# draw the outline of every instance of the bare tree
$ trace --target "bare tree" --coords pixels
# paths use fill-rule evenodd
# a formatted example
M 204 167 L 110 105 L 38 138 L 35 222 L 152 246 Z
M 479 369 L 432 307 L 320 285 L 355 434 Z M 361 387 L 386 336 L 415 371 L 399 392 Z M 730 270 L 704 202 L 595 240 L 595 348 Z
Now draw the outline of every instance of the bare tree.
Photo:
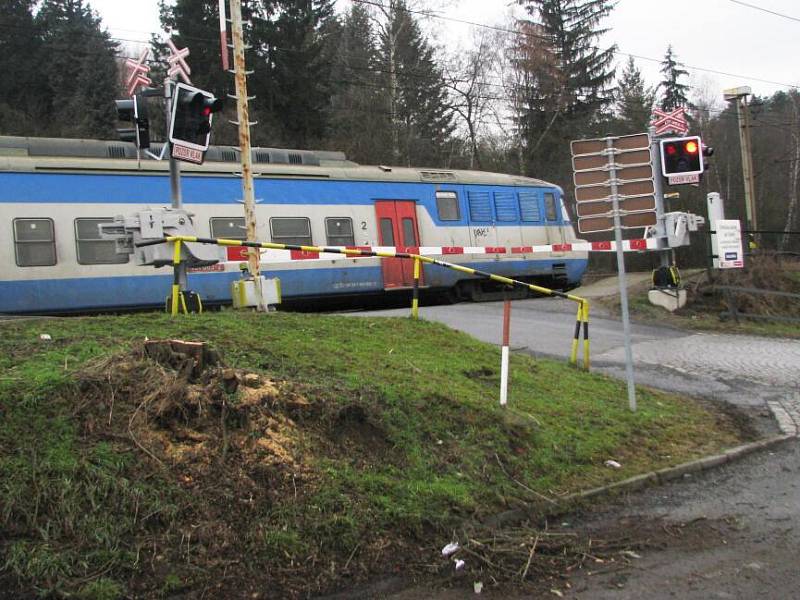
M 448 63 L 446 80 L 451 99 L 451 107 L 466 129 L 469 144 L 470 168 L 483 169 L 479 149 L 479 138 L 486 125 L 486 119 L 496 103 L 503 100 L 503 96 L 499 92 L 502 85 L 492 83 L 499 57 L 497 32 L 475 29 L 473 33 L 473 44 L 471 50 L 457 50 Z

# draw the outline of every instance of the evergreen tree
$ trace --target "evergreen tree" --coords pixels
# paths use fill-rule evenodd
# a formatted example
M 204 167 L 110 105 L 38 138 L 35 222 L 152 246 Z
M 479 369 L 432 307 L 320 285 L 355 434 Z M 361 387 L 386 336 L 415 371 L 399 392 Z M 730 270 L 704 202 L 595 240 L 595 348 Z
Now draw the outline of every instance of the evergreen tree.
M 680 82 L 679 79 L 688 75 L 688 72 L 682 68 L 683 65 L 677 61 L 671 46 L 669 44 L 660 72 L 664 75 L 664 79 L 660 82 L 659 86 L 662 90 L 661 108 L 665 110 L 673 110 L 680 107 L 689 107 L 687 93 L 689 86 Z
M 527 69 L 518 118 L 524 140 L 527 172 L 538 177 L 549 177 L 558 182 L 568 183 L 569 140 L 596 133 L 604 118 L 603 110 L 613 102 L 613 91 L 610 87 L 614 77 L 612 63 L 615 46 L 604 50 L 598 48 L 596 41 L 607 30 L 599 27 L 601 20 L 609 14 L 614 6 L 609 0 L 525 0 L 524 5 L 535 22 L 527 25 L 518 50 L 523 59 L 517 62 L 517 68 Z
M 381 32 L 381 57 L 384 85 L 390 117 L 392 161 L 399 164 L 414 165 L 436 165 L 442 162 L 445 149 L 454 128 L 452 112 L 448 106 L 445 81 L 441 70 L 435 62 L 433 49 L 424 37 L 417 22 L 401 0 L 395 0 L 392 4 Z
M 36 16 L 36 22 L 42 37 L 42 43 L 38 60 L 38 75 L 46 84 L 43 110 L 49 123 L 47 130 L 51 135 L 83 137 L 108 137 L 113 135 L 113 125 L 116 119 L 114 102 L 118 89 L 118 75 L 116 63 L 116 44 L 102 27 L 100 19 L 83 0 L 45 0 Z
M 375 35 L 368 12 L 362 5 L 354 3 L 344 18 L 338 38 L 332 63 L 331 79 L 334 83 L 334 91 L 330 108 L 331 134 L 331 147 L 345 151 L 349 158 L 359 162 L 370 162 L 380 159 L 383 150 L 388 142 L 386 135 L 389 129 L 388 113 L 382 106 L 380 86 L 379 59 Z
M 193 84 L 197 87 L 211 91 L 218 97 L 225 98 L 227 93 L 233 93 L 234 85 L 233 75 L 223 72 L 221 65 L 220 46 L 219 42 L 215 43 L 219 38 L 218 0 L 178 0 L 174 3 L 167 0 L 159 0 L 159 12 L 162 29 L 169 34 L 178 48 L 189 48 L 190 54 L 187 60 L 192 70 L 191 77 Z M 157 38 L 153 38 L 153 53 L 164 63 L 169 52 L 167 45 Z M 154 68 L 153 74 L 165 75 L 164 67 L 159 71 Z
M 210 91 L 224 101 L 223 113 L 214 120 L 212 138 L 215 144 L 230 144 L 238 147 L 238 129 L 229 122 L 236 120 L 236 101 L 227 97 L 236 93 L 234 75 L 223 71 L 220 56 L 218 0 L 178 0 L 173 3 L 166 0 L 160 0 L 159 5 L 161 26 L 178 48 L 189 48 L 190 54 L 187 61 L 192 69 L 191 80 L 196 87 Z M 247 69 L 256 71 L 248 79 L 249 95 L 256 94 L 256 98 L 251 104 L 251 118 L 261 122 L 264 100 L 255 88 L 265 88 L 266 71 L 254 50 L 246 50 L 245 59 Z M 259 40 L 254 36 L 252 23 L 257 20 L 262 11 L 255 0 L 244 0 L 242 4 L 245 43 L 257 47 Z M 152 41 L 153 51 L 158 60 L 153 61 L 151 75 L 155 82 L 160 82 L 166 75 L 166 58 L 169 53 L 166 43 L 154 36 Z M 259 138 L 268 138 L 263 127 L 253 128 L 252 137 L 255 144 Z M 233 51 L 228 49 L 232 69 Z
M 265 90 L 268 95 L 268 104 L 283 132 L 284 141 L 293 147 L 305 148 L 318 142 L 327 132 L 327 118 L 331 94 L 329 37 L 334 36 L 337 29 L 332 0 L 275 0 L 275 18 L 263 23 L 264 36 L 261 56 L 268 66 L 269 89 Z
M 29 134 L 36 131 L 40 114 L 43 109 L 40 102 L 44 95 L 44 81 L 35 73 L 38 66 L 36 59 L 41 55 L 41 38 L 33 16 L 34 0 L 7 0 L 0 12 L 0 92 L 0 133 L 15 135 Z
M 117 90 L 116 45 L 102 28 L 100 20 L 83 0 L 45 0 L 40 3 L 28 0 L 9 0 L 0 14 L 0 27 L 4 30 L 0 39 L 0 128 L 3 133 L 81 137 L 108 137 L 112 135 L 115 118 L 114 100 Z
M 622 132 L 628 134 L 646 131 L 650 123 L 652 110 L 655 99 L 655 93 L 653 89 L 645 85 L 645 81 L 635 63 L 634 58 L 630 57 L 619 81 L 618 90 L 618 99 L 617 103 Z

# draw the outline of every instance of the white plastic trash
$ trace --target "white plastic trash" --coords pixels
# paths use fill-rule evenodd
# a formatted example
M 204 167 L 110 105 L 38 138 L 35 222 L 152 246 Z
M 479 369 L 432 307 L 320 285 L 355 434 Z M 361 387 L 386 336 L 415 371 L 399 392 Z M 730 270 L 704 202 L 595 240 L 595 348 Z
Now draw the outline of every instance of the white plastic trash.
M 458 550 L 460 546 L 459 546 L 458 542 L 451 542 L 446 545 L 442 550 L 442 555 L 447 557 L 453 554 Z

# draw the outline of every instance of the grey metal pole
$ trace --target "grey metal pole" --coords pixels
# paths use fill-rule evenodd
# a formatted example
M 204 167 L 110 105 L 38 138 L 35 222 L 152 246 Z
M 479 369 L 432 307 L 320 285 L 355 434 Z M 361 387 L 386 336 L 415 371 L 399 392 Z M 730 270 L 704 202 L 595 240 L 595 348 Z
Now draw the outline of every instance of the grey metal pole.
M 659 143 L 655 136 L 655 127 L 649 128 L 651 162 L 653 170 L 654 193 L 657 219 L 656 228 L 659 258 L 662 267 L 670 267 L 669 250 L 666 240 L 667 236 L 665 222 L 665 211 L 663 191 L 663 183 L 660 168 L 661 163 Z
M 626 276 L 622 243 L 621 222 L 619 208 L 618 185 L 613 138 L 607 138 L 608 164 L 613 208 L 617 263 L 623 326 L 626 364 L 626 375 L 629 406 L 630 410 L 635 412 L 637 408 L 634 378 L 629 316 Z
M 180 163 L 174 158 L 168 147 L 167 151 L 169 158 L 170 190 L 171 194 L 171 207 L 177 209 L 182 208 L 182 198 L 180 180 Z M 169 125 L 171 121 L 172 99 L 175 87 L 172 81 L 166 80 L 164 84 L 165 106 L 166 124 L 167 132 L 165 138 L 165 145 L 169 146 Z
M 173 158 L 172 153 L 169 148 L 169 125 L 171 121 L 172 101 L 173 94 L 175 89 L 174 82 L 165 79 L 164 88 L 166 124 L 166 132 L 164 144 L 167 146 L 167 152 L 169 156 L 169 166 L 170 186 L 171 206 L 175 209 L 182 209 L 182 195 L 180 177 L 180 162 Z M 177 267 L 177 282 L 182 293 L 188 286 L 188 275 L 186 263 L 182 262 Z
M 232 33 L 234 52 L 234 63 L 236 98 L 242 174 L 242 184 L 246 226 L 247 241 L 257 241 L 257 237 L 254 190 L 251 149 L 249 112 L 245 58 L 245 46 L 243 34 L 243 26 L 240 0 L 231 0 L 230 4 L 232 25 Z M 258 303 L 258 310 L 263 311 L 267 309 L 263 302 L 260 272 L 260 252 L 254 248 L 248 248 L 248 265 L 249 273 L 253 277 Z

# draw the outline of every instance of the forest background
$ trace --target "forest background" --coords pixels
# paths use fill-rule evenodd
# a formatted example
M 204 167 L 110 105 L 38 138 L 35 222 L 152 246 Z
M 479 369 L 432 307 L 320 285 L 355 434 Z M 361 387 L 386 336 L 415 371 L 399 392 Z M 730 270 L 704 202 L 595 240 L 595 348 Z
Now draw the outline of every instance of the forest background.
M 256 96 L 251 106 L 254 146 L 341 150 L 356 163 L 478 169 L 537 177 L 563 186 L 571 213 L 573 193 L 569 140 L 646 131 L 653 107 L 686 107 L 693 132 L 716 151 L 699 186 L 676 186 L 681 198 L 667 208 L 705 215 L 705 196 L 713 190 L 722 193 L 728 218 L 744 218 L 744 196 L 736 109 L 721 101 L 722 90 L 691 86 L 677 48 L 666 47 L 659 82 L 646 82 L 635 60 L 602 43 L 605 19 L 615 7 L 609 0 L 519 0 L 526 16 L 498 26 L 475 26 L 470 47 L 456 50 L 438 45 L 422 25 L 430 16 L 426 0 L 353 0 L 343 12 L 335 12 L 334 0 L 243 0 L 250 92 Z M 112 38 L 87 0 L 0 0 L 0 135 L 117 139 L 114 100 L 123 97 L 124 58 L 135 58 L 126 41 Z M 765 248 L 800 253 L 798 213 L 798 184 L 800 180 L 800 95 L 795 87 L 751 100 L 753 155 L 759 230 L 774 231 L 759 238 Z M 193 83 L 224 98 L 233 93 L 233 77 L 220 69 L 217 0 L 160 1 L 160 24 L 179 47 L 190 47 Z M 213 144 L 237 145 L 234 102 L 229 102 L 224 115 L 214 122 Z M 166 67 L 164 40 L 153 36 L 150 65 L 157 84 Z M 685 258 L 702 265 L 707 253 L 700 243 Z M 151 134 L 156 142 L 162 129 L 155 121 Z

